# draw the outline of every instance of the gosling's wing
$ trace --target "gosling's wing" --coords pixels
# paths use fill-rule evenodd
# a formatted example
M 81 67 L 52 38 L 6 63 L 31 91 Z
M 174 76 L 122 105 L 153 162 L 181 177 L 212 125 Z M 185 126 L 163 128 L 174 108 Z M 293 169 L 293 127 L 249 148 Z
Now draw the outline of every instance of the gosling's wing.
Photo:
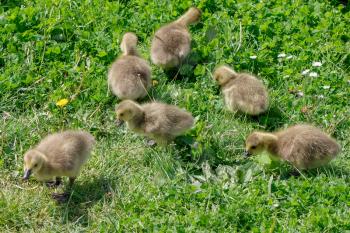
M 340 150 L 340 148 L 336 141 L 320 130 L 312 126 L 304 125 L 298 125 L 292 127 L 281 134 L 280 139 L 280 145 L 279 143 L 280 152 L 286 160 L 290 161 L 298 165 L 303 168 L 311 168 L 317 166 L 317 164 L 321 165 L 327 162 L 333 158 Z
M 48 138 L 43 145 L 44 152 L 47 156 L 50 163 L 54 168 L 62 170 L 72 170 L 76 168 L 80 164 L 84 162 L 87 158 L 89 152 L 94 143 L 94 138 L 89 134 L 84 132 L 78 131 L 66 131 L 66 132 L 55 134 Z
M 189 50 L 190 46 L 190 35 L 187 30 L 187 29 L 180 27 L 175 24 L 170 24 L 166 26 L 165 26 L 158 30 L 156 34 L 154 39 L 155 41 L 155 46 L 159 48 L 157 49 L 162 49 L 165 53 L 169 53 L 174 55 L 181 59 L 185 56 L 186 56 Z
M 146 110 L 144 130 L 146 134 L 160 134 L 163 132 L 164 124 L 165 124 L 164 119 L 164 113 L 161 108 L 162 108 L 161 104 L 158 105 L 154 104 L 149 104 L 149 105 L 150 106 L 146 107 Z
M 69 143 L 70 140 L 64 136 L 65 135 L 61 133 L 57 133 L 48 136 L 42 140 L 42 141 L 37 147 L 37 149 L 43 153 L 46 157 L 53 169 L 65 170 L 66 168 L 70 169 L 73 165 L 74 161 L 73 162 L 72 157 L 67 155 L 67 152 L 65 148 L 66 144 Z
M 228 97 L 228 101 L 234 102 L 230 105 L 237 105 L 240 110 L 254 115 L 263 112 L 268 106 L 268 98 L 266 89 L 261 81 L 256 78 L 251 76 L 247 74 L 241 74 L 237 79 L 232 82 L 232 86 L 224 91 Z
M 304 158 L 305 150 L 305 146 L 304 137 L 301 131 L 291 128 L 278 133 L 277 132 L 278 139 L 279 137 L 278 144 L 278 152 L 282 157 L 284 159 L 288 161 L 293 162 L 292 163 Z
M 190 113 L 177 107 L 173 106 L 172 106 L 168 109 L 167 114 L 167 118 L 169 123 L 170 133 L 175 135 L 181 133 L 186 130 L 192 127 L 194 122 L 194 119 Z

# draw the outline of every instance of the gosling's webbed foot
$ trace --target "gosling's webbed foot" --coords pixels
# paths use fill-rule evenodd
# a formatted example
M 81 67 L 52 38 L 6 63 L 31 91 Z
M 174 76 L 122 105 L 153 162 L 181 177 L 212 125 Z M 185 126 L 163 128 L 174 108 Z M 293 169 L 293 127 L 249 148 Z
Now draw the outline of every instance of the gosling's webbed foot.
M 45 184 L 47 187 L 52 188 L 53 188 L 57 187 L 56 182 L 57 181 L 46 181 Z
M 61 183 L 61 181 L 62 181 L 60 177 L 57 177 L 55 181 L 49 181 L 45 182 L 46 186 L 50 188 L 54 188 L 58 187 Z
M 154 140 L 147 140 L 146 142 L 147 146 L 148 146 L 152 147 L 157 145 L 157 142 Z
M 52 192 L 51 197 L 59 203 L 63 203 L 67 202 L 70 196 L 70 193 L 66 192 L 62 193 L 53 193 Z
M 295 177 L 299 177 L 301 175 L 300 171 L 299 171 L 295 169 L 293 170 L 290 172 L 289 171 L 289 175 Z

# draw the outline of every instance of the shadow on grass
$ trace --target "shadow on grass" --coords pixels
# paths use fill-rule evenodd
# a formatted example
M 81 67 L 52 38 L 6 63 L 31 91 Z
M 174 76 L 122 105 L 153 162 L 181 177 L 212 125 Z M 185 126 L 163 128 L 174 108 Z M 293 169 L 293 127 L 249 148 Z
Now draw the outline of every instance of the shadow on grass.
M 108 198 L 109 188 L 111 180 L 107 180 L 106 178 L 97 178 L 84 182 L 76 182 L 73 187 L 69 199 L 66 203 L 58 204 L 61 212 L 62 219 L 66 222 L 72 222 L 77 223 L 84 226 L 87 226 L 89 221 L 87 212 L 89 208 L 93 206 L 97 202 L 103 199 Z
M 176 83 L 180 83 L 187 82 L 192 83 L 197 81 L 195 76 L 194 71 L 197 65 L 198 64 L 202 64 L 206 62 L 203 58 L 202 60 L 200 53 L 198 51 L 194 51 L 192 50 L 185 60 L 182 63 L 179 67 L 177 67 L 170 69 L 164 70 L 165 75 L 166 75 L 168 80 L 170 81 L 174 81 Z
M 337 165 L 332 165 L 330 164 L 323 167 L 318 168 L 305 171 L 302 173 L 307 177 L 314 177 L 318 176 L 322 174 L 326 175 L 328 177 L 333 177 L 340 178 L 344 179 L 349 180 L 350 176 L 350 170 L 346 169 L 347 168 L 340 167 Z
M 350 11 L 350 7 L 349 0 L 332 0 L 330 1 L 331 5 L 333 5 L 335 7 L 339 6 L 341 4 L 345 7 L 342 9 L 342 13 L 346 13 Z
M 291 177 L 300 178 L 306 178 L 306 179 L 310 178 L 314 178 L 321 175 L 324 175 L 328 177 L 332 177 L 337 178 L 344 179 L 349 182 L 350 178 L 350 170 L 347 169 L 333 164 L 333 165 L 329 164 L 319 168 L 310 169 L 310 170 L 299 171 L 289 165 L 285 164 L 279 167 L 278 170 L 281 179 L 284 180 L 290 179 Z
M 184 82 L 191 83 L 196 82 L 196 78 L 194 74 L 194 72 L 195 66 L 189 64 L 184 62 L 183 64 L 182 64 L 178 67 L 170 69 L 164 70 L 164 74 L 166 75 L 168 82 L 173 82 L 176 84 L 180 84 Z
M 276 106 L 272 106 L 267 112 L 263 114 L 258 117 L 253 117 L 254 119 L 255 120 L 259 122 L 259 124 L 265 125 L 267 131 L 274 131 L 280 128 L 289 121 L 288 117 L 284 115 L 284 113 Z
M 242 113 L 239 112 L 235 113 L 235 117 L 236 116 L 242 120 L 246 120 L 250 123 L 257 123 L 264 126 L 266 131 L 274 131 L 280 129 L 283 125 L 287 123 L 289 119 L 288 118 L 277 106 L 271 106 L 268 110 L 268 111 L 264 113 L 257 116 L 252 116 Z
M 13 8 L 17 7 L 21 7 L 19 6 L 23 5 L 24 1 L 22 0 L 4 0 L 0 1 L 0 3 L 5 11 L 6 11 Z

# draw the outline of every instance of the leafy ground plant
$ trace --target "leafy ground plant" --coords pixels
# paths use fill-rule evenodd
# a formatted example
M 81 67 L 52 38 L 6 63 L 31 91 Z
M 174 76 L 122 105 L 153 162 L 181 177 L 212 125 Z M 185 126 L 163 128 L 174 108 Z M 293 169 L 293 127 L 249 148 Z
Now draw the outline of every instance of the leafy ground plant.
M 149 1 L 143 0 L 124 1 L 18 0 L 0 2 L 0 110 L 1 114 L 0 137 L 0 232 L 34 231 L 39 232 L 117 232 L 159 231 L 192 232 L 202 231 L 219 232 L 344 232 L 350 229 L 349 209 L 350 205 L 349 161 L 350 45 L 349 8 L 336 1 L 274 0 L 270 1 L 242 0 Z M 115 125 L 114 107 L 118 100 L 107 90 L 107 69 L 120 52 L 119 46 L 123 33 L 131 31 L 138 35 L 140 52 L 148 59 L 151 38 L 157 28 L 179 16 L 193 4 L 203 11 L 201 22 L 189 28 L 193 36 L 192 52 L 187 61 L 174 76 L 152 66 L 153 87 L 149 99 L 156 99 L 188 109 L 197 119 L 196 127 L 185 136 L 178 139 L 176 145 L 167 148 L 147 147 L 143 138 Z M 50 132 L 79 128 L 91 132 L 98 142 L 91 158 L 78 179 L 67 204 L 57 205 L 50 197 L 51 190 L 33 179 L 28 183 L 21 182 L 24 152 Z M 245 136 L 252 130 L 274 130 L 300 122 L 308 122 L 319 126 L 338 140 L 343 149 L 339 157 L 328 166 L 296 177 L 288 177 L 289 166 L 272 164 L 263 156 L 251 161 L 242 157 Z M 271 105 L 267 113 L 257 118 L 231 113 L 225 110 L 219 90 L 212 79 L 211 72 L 217 65 L 227 63 L 238 71 L 246 71 L 257 74 L 269 88 Z

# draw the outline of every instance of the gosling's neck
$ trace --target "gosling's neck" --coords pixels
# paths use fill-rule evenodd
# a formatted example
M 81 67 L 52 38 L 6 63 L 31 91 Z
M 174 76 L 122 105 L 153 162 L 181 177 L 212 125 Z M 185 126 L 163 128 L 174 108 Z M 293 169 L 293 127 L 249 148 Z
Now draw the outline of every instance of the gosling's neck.
M 40 168 L 36 173 L 37 176 L 42 177 L 49 176 L 51 174 L 52 170 L 52 165 L 48 160 L 46 155 L 40 151 L 36 150 L 35 150 L 37 154 L 41 157 L 42 161 L 41 167 Z
M 45 178 L 48 177 L 52 177 L 52 176 L 54 169 L 53 169 L 54 167 L 49 163 L 43 163 L 40 169 L 40 170 L 37 171 L 36 175 L 39 177 Z
M 220 83 L 219 82 L 219 86 L 223 89 L 231 87 L 231 84 L 234 80 L 234 78 L 228 78 L 226 79 Z
M 139 56 L 139 54 L 136 47 L 130 46 L 126 46 L 122 49 L 123 51 L 123 55 L 126 56 Z
M 261 133 L 262 137 L 264 141 L 265 146 L 265 150 L 271 155 L 275 157 L 279 157 L 278 154 L 278 143 L 277 145 L 278 140 L 277 136 L 271 133 Z
M 124 56 L 139 56 L 136 45 L 137 44 L 129 40 L 125 39 L 124 38 L 121 44 L 121 49 L 123 53 Z
M 145 116 L 144 111 L 140 109 L 140 110 L 137 111 L 134 116 L 131 120 L 127 121 L 128 126 L 132 129 L 136 129 L 141 128 L 144 123 L 145 120 Z
M 222 87 L 223 87 L 230 83 L 237 77 L 237 73 L 233 70 L 226 66 L 223 66 L 216 71 L 217 73 L 217 75 L 221 75 L 224 79 L 221 83 L 218 84 Z
M 193 23 L 197 22 L 200 16 L 200 11 L 197 9 L 191 9 L 189 10 L 177 20 L 175 22 L 178 24 L 186 27 Z

